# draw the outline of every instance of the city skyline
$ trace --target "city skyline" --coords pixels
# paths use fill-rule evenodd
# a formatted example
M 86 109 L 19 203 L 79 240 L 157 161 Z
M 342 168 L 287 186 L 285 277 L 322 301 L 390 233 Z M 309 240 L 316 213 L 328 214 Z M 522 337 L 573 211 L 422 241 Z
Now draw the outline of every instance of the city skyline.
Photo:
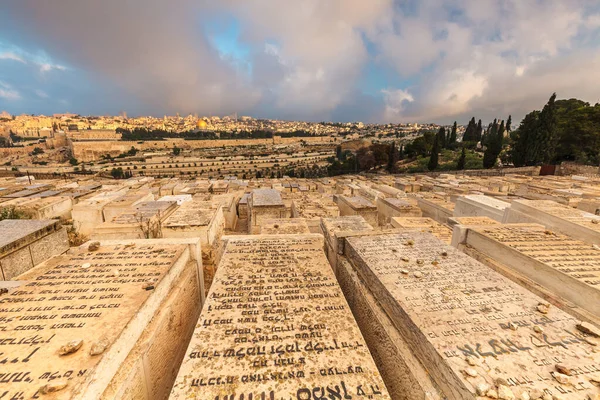
M 264 119 L 382 123 L 433 122 L 447 124 L 455 120 L 464 125 L 472 115 L 485 120 L 512 115 L 515 123 L 531 110 L 540 109 L 553 91 L 561 98 L 578 98 L 593 103 L 598 101 L 598 79 L 600 75 L 600 5 L 595 1 L 538 2 L 454 0 L 450 1 L 335 1 L 319 2 L 225 1 L 214 4 L 185 0 L 163 3 L 103 1 L 90 4 L 67 0 L 48 3 L 25 1 L 6 3 L 0 16 L 0 109 L 15 114 L 54 114 L 68 111 L 84 115 L 117 115 L 122 109 L 130 115 L 227 115 L 235 113 Z

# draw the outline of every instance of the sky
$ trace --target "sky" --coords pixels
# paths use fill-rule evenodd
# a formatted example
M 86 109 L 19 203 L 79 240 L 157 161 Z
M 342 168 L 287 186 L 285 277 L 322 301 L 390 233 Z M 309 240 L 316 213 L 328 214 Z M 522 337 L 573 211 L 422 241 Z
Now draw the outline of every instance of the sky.
M 472 116 L 484 121 L 511 116 L 516 123 L 529 111 L 541 108 L 554 91 L 559 98 L 579 98 L 593 104 L 600 101 L 600 2 L 596 0 L 135 0 L 82 1 L 78 0 L 4 0 L 0 2 L 0 109 L 15 114 L 47 114 L 69 112 L 85 115 L 115 115 L 124 110 L 129 115 L 185 115 L 196 112 L 200 116 L 248 115 L 258 118 L 317 121 L 360 121 L 368 123 L 458 122 L 465 125 Z

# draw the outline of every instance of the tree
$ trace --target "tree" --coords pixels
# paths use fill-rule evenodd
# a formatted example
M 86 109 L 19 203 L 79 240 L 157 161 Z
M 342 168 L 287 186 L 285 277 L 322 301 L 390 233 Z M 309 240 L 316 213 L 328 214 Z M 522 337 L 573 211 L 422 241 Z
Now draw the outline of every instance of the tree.
M 477 139 L 477 132 L 476 130 L 477 128 L 474 117 L 472 117 L 468 124 L 462 139 L 463 143 L 469 147 L 475 147 L 476 144 L 478 140 Z
M 484 168 L 490 168 L 494 166 L 500 153 L 502 149 L 502 139 L 504 131 L 504 121 L 499 125 L 496 118 L 485 136 L 484 142 L 486 147 L 484 152 L 483 163 Z
M 179 148 L 176 146 L 174 146 L 173 149 L 173 155 L 178 156 L 180 154 L 181 150 L 181 148 Z
M 336 157 L 338 160 L 342 160 L 343 154 L 342 148 L 341 145 L 337 145 L 339 146 L 336 146 Z
M 475 138 L 476 142 L 480 142 L 482 139 L 483 133 L 482 122 L 480 118 L 476 126 L 475 133 Z
M 446 148 L 447 146 L 446 139 L 446 135 L 445 128 L 441 126 L 438 132 L 438 144 L 440 148 Z
M 123 169 L 120 167 L 116 168 L 113 168 L 111 171 L 111 176 L 115 179 L 121 179 L 125 177 L 124 174 Z
M 431 155 L 428 164 L 428 169 L 431 171 L 435 170 L 438 166 L 438 162 L 439 144 L 440 136 L 439 134 L 435 137 L 431 151 Z
M 511 132 L 512 126 L 511 128 L 512 122 L 512 117 L 510 114 L 509 116 L 506 123 L 506 130 L 507 132 Z
M 449 138 L 448 145 L 451 146 L 455 144 L 457 140 L 457 123 L 455 120 L 451 130 Z
M 558 133 L 557 126 L 556 106 L 555 102 L 556 96 L 554 92 L 540 113 L 538 135 L 537 135 L 539 158 L 543 163 L 549 163 L 554 159 L 559 139 L 557 133 Z
M 396 164 L 398 160 L 398 152 L 396 149 L 396 145 L 393 141 L 389 147 L 390 147 L 388 158 L 388 164 L 386 170 L 387 168 L 388 173 L 393 173 L 397 170 Z
M 434 139 L 436 137 L 435 133 L 431 132 L 426 132 L 421 136 L 420 136 L 415 139 L 410 143 L 406 145 L 405 150 L 406 155 L 410 157 L 422 156 L 424 157 L 430 154 L 430 151 L 433 145 Z
M 459 170 L 463 170 L 465 169 L 466 159 L 466 148 L 464 147 L 462 147 L 462 151 L 460 156 L 457 162 L 457 169 Z
M 73 157 L 72 156 L 69 160 L 69 163 L 73 166 L 78 165 L 78 163 L 79 163 L 77 159 Z
M 45 153 L 44 152 L 44 150 L 42 148 L 38 147 L 34 147 L 34 148 L 31 154 L 33 155 L 37 155 Z
M 526 115 L 516 130 L 511 133 L 511 138 L 512 144 L 510 153 L 513 164 L 517 167 L 528 165 L 535 165 L 537 162 L 537 158 L 534 147 L 534 143 L 536 139 L 536 135 L 538 130 L 540 112 L 536 110 Z

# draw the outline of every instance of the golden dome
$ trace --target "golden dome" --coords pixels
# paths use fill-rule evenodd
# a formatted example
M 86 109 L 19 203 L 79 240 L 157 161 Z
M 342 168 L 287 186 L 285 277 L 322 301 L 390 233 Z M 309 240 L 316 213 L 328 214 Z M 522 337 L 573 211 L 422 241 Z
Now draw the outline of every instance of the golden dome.
M 197 127 L 200 128 L 205 128 L 207 125 L 206 121 L 201 119 L 197 123 Z

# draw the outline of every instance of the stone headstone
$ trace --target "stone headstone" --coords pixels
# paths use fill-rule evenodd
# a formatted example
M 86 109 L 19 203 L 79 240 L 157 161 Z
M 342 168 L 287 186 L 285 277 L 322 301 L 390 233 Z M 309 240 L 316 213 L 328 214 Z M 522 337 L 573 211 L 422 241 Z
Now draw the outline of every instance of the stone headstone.
M 10 280 L 52 257 L 66 252 L 69 248 L 68 236 L 65 228 L 56 220 L 1 220 L 0 225 L 0 280 Z
M 202 303 L 198 261 L 199 245 L 197 241 L 187 239 L 178 241 L 145 241 L 117 244 L 85 245 L 65 255 L 55 257 L 16 278 L 21 285 L 4 290 L 0 297 L 3 305 L 0 309 L 0 357 L 2 382 L 0 396 L 10 398 L 93 399 L 139 399 L 166 398 L 169 392 Z
M 537 391 L 565 399 L 581 399 L 598 394 L 600 389 L 592 383 L 598 379 L 600 356 L 595 350 L 600 343 L 598 339 L 584 334 L 577 329 L 578 321 L 556 307 L 549 306 L 538 297 L 520 286 L 427 233 L 408 232 L 395 234 L 347 238 L 345 253 L 399 331 L 448 398 L 475 399 L 481 390 L 490 398 L 495 393 L 505 399 L 528 398 Z
M 263 399 L 370 398 L 375 399 L 390 398 L 322 250 L 323 243 L 321 235 L 290 235 L 276 236 L 229 237 L 214 281 L 171 395 L 171 399 L 203 398 L 208 399 Z

